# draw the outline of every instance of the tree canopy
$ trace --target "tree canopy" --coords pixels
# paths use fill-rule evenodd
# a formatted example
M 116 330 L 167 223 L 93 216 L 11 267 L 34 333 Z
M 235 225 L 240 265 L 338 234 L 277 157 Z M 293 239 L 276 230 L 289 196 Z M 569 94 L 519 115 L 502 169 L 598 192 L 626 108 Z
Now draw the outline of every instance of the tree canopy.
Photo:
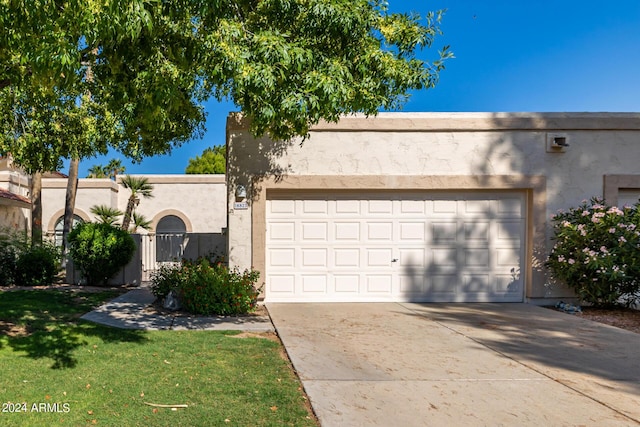
M 201 155 L 190 159 L 185 171 L 186 174 L 222 174 L 226 173 L 226 146 L 214 146 L 213 148 L 209 147 L 204 150 Z
M 399 108 L 411 90 L 434 87 L 449 52 L 445 46 L 430 63 L 415 56 L 422 47 L 430 47 L 439 32 L 440 12 L 422 18 L 413 14 L 389 13 L 386 0 L 240 0 L 230 1 L 96 0 L 40 1 L 8 0 L 0 3 L 0 104 L 0 155 L 8 152 L 28 171 L 57 169 L 62 158 L 83 158 L 106 152 L 111 146 L 133 160 L 161 153 L 202 134 L 205 116 L 202 103 L 209 98 L 233 100 L 249 119 L 252 133 L 283 140 L 307 133 L 310 126 L 321 120 L 337 121 L 341 115 L 356 112 L 375 114 L 378 110 Z

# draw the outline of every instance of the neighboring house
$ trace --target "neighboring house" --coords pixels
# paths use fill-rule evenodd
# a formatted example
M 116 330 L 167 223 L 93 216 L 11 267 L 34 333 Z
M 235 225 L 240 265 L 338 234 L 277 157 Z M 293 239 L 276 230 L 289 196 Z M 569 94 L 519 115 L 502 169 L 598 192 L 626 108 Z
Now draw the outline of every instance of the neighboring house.
M 135 212 L 143 215 L 150 223 L 149 231 L 141 228 L 135 232 L 140 234 L 140 259 L 133 261 L 139 263 L 143 281 L 164 262 L 172 262 L 183 257 L 194 259 L 201 255 L 215 254 L 224 257 L 226 253 L 226 238 L 223 234 L 226 227 L 226 211 L 227 195 L 225 175 L 144 175 L 153 186 L 153 198 L 142 198 Z M 18 168 L 14 167 L 9 158 L 0 158 L 0 228 L 30 232 L 31 206 L 29 196 L 30 178 Z M 119 183 L 123 176 L 118 176 L 116 181 L 108 179 L 79 179 L 74 214 L 74 225 L 80 222 L 93 221 L 97 218 L 90 211 L 93 206 L 104 205 L 125 212 L 130 192 Z M 61 245 L 67 179 L 65 175 L 55 172 L 44 174 L 42 181 L 42 220 L 44 236 Z M 71 281 L 79 278 L 74 276 Z
M 17 168 L 12 163 L 10 158 L 6 157 L 0 157 L 0 229 L 4 229 L 24 232 L 29 231 L 31 206 L 29 195 L 29 181 L 25 175 Z
M 543 264 L 552 246 L 550 217 L 559 210 L 573 207 L 594 196 L 604 197 L 609 204 L 634 203 L 640 194 L 640 113 L 381 113 L 377 117 L 349 116 L 334 124 L 320 124 L 311 129 L 308 139 L 287 143 L 253 138 L 240 115 L 230 115 L 227 124 L 228 182 L 228 235 L 229 263 L 233 267 L 258 269 L 265 284 L 265 301 L 359 301 L 528 302 L 544 304 L 574 295 L 567 288 L 551 283 Z
M 143 215 L 152 224 L 149 230 L 139 228 L 136 232 L 141 234 L 141 248 L 142 280 L 148 280 L 150 275 L 154 271 L 164 262 L 171 262 L 184 257 L 193 259 L 200 255 L 217 254 L 222 256 L 226 255 L 226 242 L 223 232 L 226 226 L 226 184 L 224 175 L 139 175 L 146 177 L 153 186 L 152 198 L 141 197 L 136 212 Z M 90 211 L 92 206 L 103 205 L 125 212 L 130 192 L 119 183 L 123 176 L 119 175 L 116 180 L 87 178 L 79 180 L 74 213 L 74 222 L 93 221 L 97 218 Z M 43 230 L 46 236 L 61 241 L 67 179 L 43 179 Z

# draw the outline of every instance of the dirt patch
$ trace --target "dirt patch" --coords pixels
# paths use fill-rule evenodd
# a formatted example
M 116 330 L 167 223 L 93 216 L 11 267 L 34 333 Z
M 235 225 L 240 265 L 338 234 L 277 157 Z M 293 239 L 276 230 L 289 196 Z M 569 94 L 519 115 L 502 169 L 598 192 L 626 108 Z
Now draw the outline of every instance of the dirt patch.
M 640 334 L 640 310 L 637 310 L 625 308 L 617 308 L 607 309 L 603 308 L 583 307 L 581 313 L 571 314 L 579 317 L 593 321 L 613 326 Z
M 164 308 L 160 299 L 155 301 L 144 309 L 144 313 L 148 314 L 181 317 L 200 317 L 204 315 L 195 315 L 182 310 L 178 310 L 174 311 Z M 240 318 L 263 317 L 267 317 L 269 316 L 265 305 L 259 304 L 253 312 L 235 315 L 221 316 L 220 317 Z

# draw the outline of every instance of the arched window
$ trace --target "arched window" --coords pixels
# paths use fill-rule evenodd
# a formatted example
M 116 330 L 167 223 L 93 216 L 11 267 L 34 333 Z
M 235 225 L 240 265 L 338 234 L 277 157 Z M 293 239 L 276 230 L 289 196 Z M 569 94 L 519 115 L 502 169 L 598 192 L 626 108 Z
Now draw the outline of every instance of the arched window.
M 54 233 L 54 242 L 56 246 L 62 246 L 62 241 L 64 222 L 64 216 L 62 216 L 55 222 Z M 79 216 L 74 214 L 72 221 L 72 230 L 77 225 L 85 221 Z
M 173 215 L 168 215 L 160 219 L 156 228 L 156 262 L 168 262 L 180 260 L 184 252 L 184 244 L 186 232 L 186 226 L 182 219 Z

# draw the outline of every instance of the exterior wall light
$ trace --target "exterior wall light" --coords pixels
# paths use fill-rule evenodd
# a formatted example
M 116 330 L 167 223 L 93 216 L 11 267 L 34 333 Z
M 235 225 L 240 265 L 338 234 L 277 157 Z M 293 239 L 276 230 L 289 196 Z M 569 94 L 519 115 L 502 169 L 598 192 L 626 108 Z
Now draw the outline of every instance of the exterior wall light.
M 570 146 L 569 142 L 569 138 L 567 134 L 561 133 L 547 133 L 546 138 L 546 152 L 553 153 L 564 153 L 566 148 Z
M 235 192 L 236 200 L 244 200 L 247 196 L 247 194 L 245 186 L 241 185 L 238 185 Z

